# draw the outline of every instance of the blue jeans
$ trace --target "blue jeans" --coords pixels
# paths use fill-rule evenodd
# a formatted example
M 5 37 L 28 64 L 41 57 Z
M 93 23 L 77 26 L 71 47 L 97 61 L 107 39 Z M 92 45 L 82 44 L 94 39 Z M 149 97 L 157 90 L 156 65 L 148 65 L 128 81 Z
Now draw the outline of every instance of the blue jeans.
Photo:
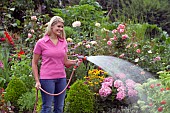
M 61 94 L 57 96 L 51 96 L 41 91 L 42 99 L 42 108 L 41 113 L 52 113 L 52 104 L 54 101 L 54 113 L 63 113 L 64 101 L 66 93 L 66 91 L 65 91 Z M 61 78 L 57 79 L 51 79 L 45 80 L 47 79 L 42 79 L 40 80 L 41 86 L 44 90 L 50 93 L 55 94 L 56 94 L 60 92 L 65 88 L 67 83 L 66 82 L 66 78 Z

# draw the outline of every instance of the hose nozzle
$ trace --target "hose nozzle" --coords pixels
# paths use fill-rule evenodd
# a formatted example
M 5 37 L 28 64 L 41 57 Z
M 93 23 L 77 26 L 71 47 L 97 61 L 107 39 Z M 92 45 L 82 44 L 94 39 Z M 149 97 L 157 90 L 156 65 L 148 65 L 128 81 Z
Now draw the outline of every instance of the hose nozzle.
M 77 56 L 78 59 L 87 60 L 87 57 L 85 56 Z

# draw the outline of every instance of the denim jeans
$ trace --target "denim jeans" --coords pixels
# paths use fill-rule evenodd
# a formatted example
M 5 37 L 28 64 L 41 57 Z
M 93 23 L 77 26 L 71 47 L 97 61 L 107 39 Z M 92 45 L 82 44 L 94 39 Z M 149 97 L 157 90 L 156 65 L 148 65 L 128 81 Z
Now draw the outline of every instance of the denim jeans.
M 64 101 L 66 93 L 65 91 L 61 94 L 57 96 L 51 96 L 41 91 L 42 99 L 42 108 L 41 113 L 63 113 Z M 67 83 L 66 82 L 66 78 L 61 78 L 57 79 L 51 79 L 45 80 L 47 79 L 42 79 L 40 80 L 41 86 L 44 90 L 50 93 L 55 94 L 59 93 L 60 92 L 65 88 Z M 52 112 L 52 106 L 54 103 L 54 112 Z

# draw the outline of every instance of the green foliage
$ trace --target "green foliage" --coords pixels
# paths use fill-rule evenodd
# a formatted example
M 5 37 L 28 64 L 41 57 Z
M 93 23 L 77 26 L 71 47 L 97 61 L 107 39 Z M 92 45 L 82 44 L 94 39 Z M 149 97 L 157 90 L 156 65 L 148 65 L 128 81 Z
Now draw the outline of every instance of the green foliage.
M 0 68 L 0 83 L 1 87 L 7 87 L 5 86 L 4 85 L 4 84 L 9 82 L 10 80 L 10 66 L 8 62 L 10 52 L 9 54 L 9 48 L 1 46 L 0 47 L 0 61 L 2 62 L 3 66 L 3 68 Z
M 93 113 L 94 111 L 94 97 L 92 93 L 89 89 L 87 85 L 85 84 L 83 80 L 77 80 L 71 87 L 67 94 L 67 96 L 65 100 L 65 104 L 64 111 L 67 113 Z
M 36 89 L 32 89 L 32 91 L 31 92 L 27 92 L 23 94 L 22 93 L 22 97 L 21 95 L 17 102 L 19 106 L 21 112 L 28 111 L 28 112 L 32 112 L 34 108 L 36 97 L 36 91 L 35 93 Z M 38 98 L 38 103 L 37 107 L 41 107 L 40 106 L 42 103 L 41 96 L 39 93 Z
M 71 37 L 74 33 L 74 31 L 72 27 L 66 26 L 64 28 L 66 35 L 67 38 Z
M 97 2 L 95 1 L 97 0 L 80 0 L 79 5 L 82 5 L 87 4 L 95 6 L 97 9 L 97 10 L 101 10 L 102 8 L 102 6 Z
M 4 90 L 6 91 L 5 96 L 5 100 L 10 101 L 13 106 L 14 104 L 15 108 L 18 104 L 17 103 L 17 101 L 22 94 L 28 91 L 27 90 L 27 89 L 24 83 L 23 82 L 23 81 L 16 77 L 13 77 L 11 81 L 9 83 L 6 89 Z
M 20 78 L 25 84 L 29 92 L 30 91 L 31 91 L 35 84 L 35 81 L 33 76 L 31 75 L 22 75 Z
M 163 70 L 165 71 L 161 71 L 156 74 L 159 74 L 159 77 L 163 85 L 164 85 L 169 88 L 170 88 L 170 71 L 169 71 Z
M 92 38 L 93 31 L 95 23 L 96 22 L 102 23 L 106 18 L 104 17 L 103 19 L 104 12 L 101 10 L 97 10 L 93 5 L 85 4 L 83 5 L 78 5 L 80 6 L 76 5 L 71 7 L 66 7 L 65 9 L 61 9 L 55 8 L 53 9 L 54 15 L 57 15 L 62 17 L 65 21 L 65 25 L 68 26 L 72 26 L 72 23 L 76 21 L 80 21 L 81 23 L 81 25 L 79 29 L 73 29 L 76 31 L 74 35 L 71 35 L 73 36 L 68 38 L 72 38 L 76 40 L 76 38 L 82 40 L 80 41 L 84 40 L 88 40 Z M 77 35 L 78 34 L 80 35 Z
M 26 58 L 26 56 L 22 55 L 21 54 L 21 59 L 20 60 L 16 60 L 16 59 L 14 56 L 11 62 L 13 65 L 11 65 L 11 67 L 10 71 L 12 76 L 20 77 L 25 75 L 29 76 L 30 75 L 32 71 L 31 64 L 31 59 Z
M 170 28 L 170 21 L 169 23 L 170 15 L 170 4 L 168 0 L 133 0 L 118 0 L 119 2 L 116 8 L 113 8 L 113 6 L 112 6 L 113 10 L 112 15 L 114 15 L 115 20 L 117 20 L 125 22 L 129 22 L 129 18 L 130 20 L 130 22 L 139 23 L 144 23 L 148 22 L 150 24 L 156 24 L 160 27 L 161 27 L 169 33 L 170 33 L 169 26 Z

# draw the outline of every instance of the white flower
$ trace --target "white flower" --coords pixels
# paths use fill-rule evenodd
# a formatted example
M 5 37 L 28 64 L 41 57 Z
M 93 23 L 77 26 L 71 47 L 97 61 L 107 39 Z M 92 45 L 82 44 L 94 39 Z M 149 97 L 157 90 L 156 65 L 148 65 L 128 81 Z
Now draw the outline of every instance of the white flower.
M 92 41 L 90 42 L 92 45 L 96 45 L 98 43 L 96 41 Z
M 31 20 L 37 21 L 35 20 L 37 20 L 37 17 L 35 16 L 31 16 Z
M 88 44 L 84 46 L 87 48 L 90 48 L 90 45 Z
M 76 21 L 72 23 L 72 26 L 75 27 L 80 27 L 81 26 L 81 22 L 80 21 Z
M 105 28 L 103 28 L 102 27 L 101 32 L 105 32 L 103 31 L 108 32 L 110 31 Z
M 149 49 L 148 53 L 152 53 L 151 49 L 150 51 Z
M 30 33 L 34 33 L 35 32 L 34 29 L 29 30 L 32 32 Z
M 79 46 L 83 44 L 82 42 L 78 42 L 77 46 L 78 45 Z
M 138 62 L 139 60 L 139 58 L 137 58 L 136 57 L 135 62 Z
M 97 27 L 100 27 L 100 23 L 95 23 L 96 28 Z

